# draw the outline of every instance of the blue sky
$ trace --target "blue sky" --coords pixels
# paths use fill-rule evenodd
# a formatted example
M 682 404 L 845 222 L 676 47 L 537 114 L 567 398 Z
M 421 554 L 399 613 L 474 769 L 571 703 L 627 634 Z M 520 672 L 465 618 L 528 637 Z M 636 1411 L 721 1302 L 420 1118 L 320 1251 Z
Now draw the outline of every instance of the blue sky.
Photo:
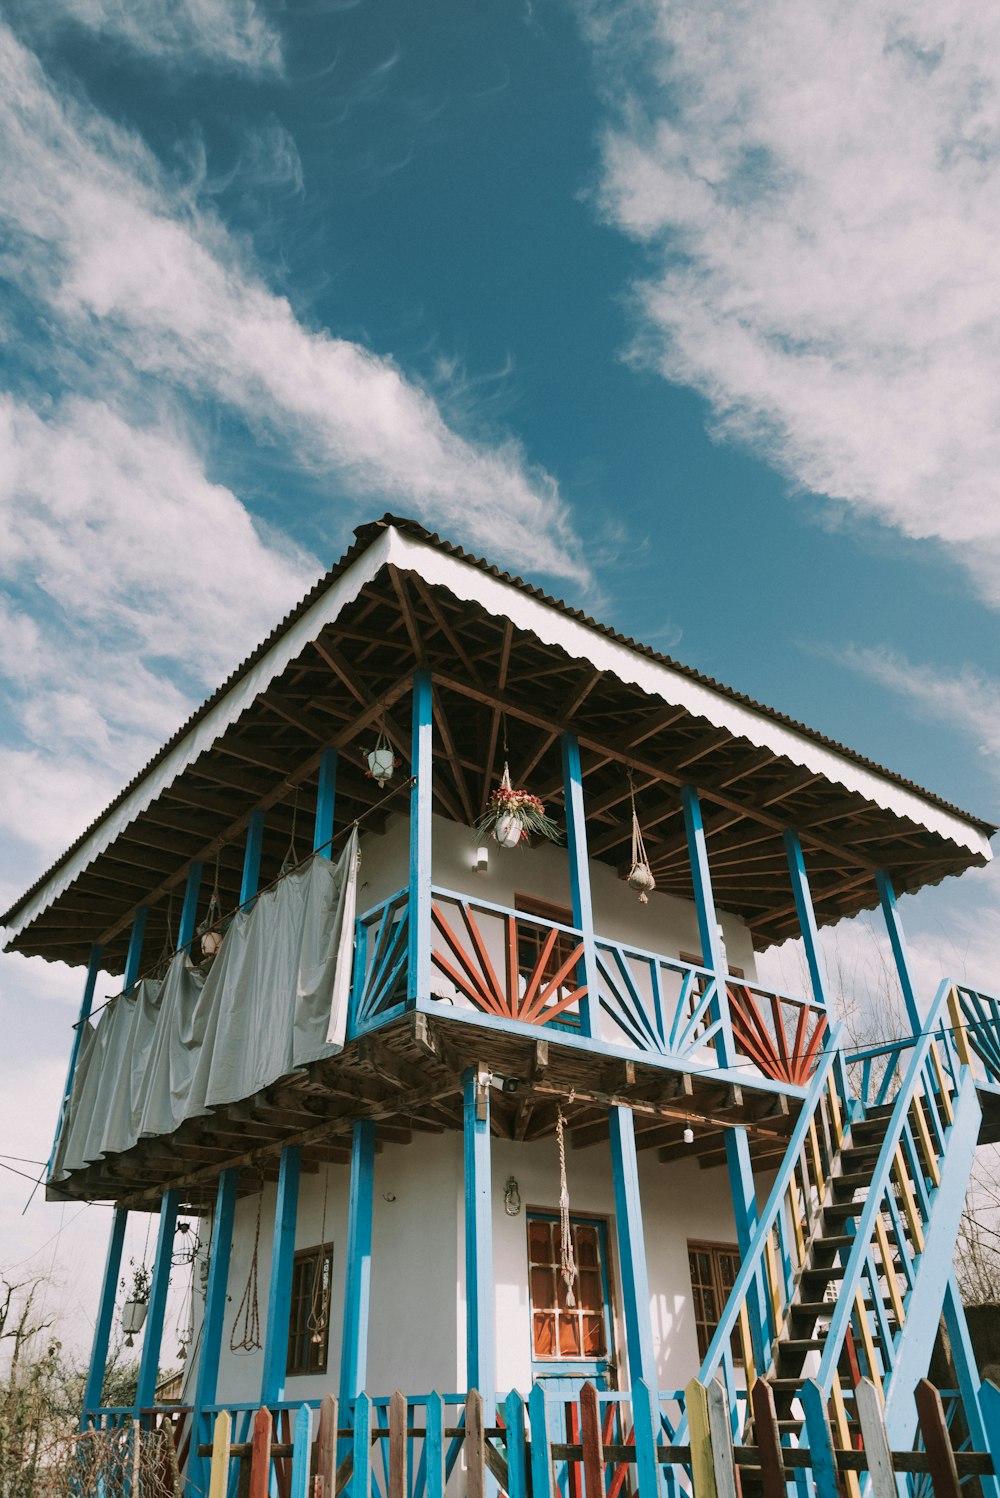
M 864 3 L 841 13 L 811 0 L 719 4 L 545 0 L 519 5 L 213 0 L 16 0 L 0 27 L 0 331 L 0 646 L 1 889 L 6 901 L 21 892 L 346 544 L 354 525 L 387 509 L 415 516 L 686 662 L 804 720 L 987 818 L 998 814 L 1000 537 L 999 20 L 952 3 Z M 0 969 L 18 1066 L 0 1150 L 45 1153 L 78 977 L 8 956 Z M 919 961 L 964 965 L 984 987 L 1000 898 L 990 872 L 906 903 Z M 32 1208 L 9 1239 L 21 1255 L 51 1235 L 55 1208 Z

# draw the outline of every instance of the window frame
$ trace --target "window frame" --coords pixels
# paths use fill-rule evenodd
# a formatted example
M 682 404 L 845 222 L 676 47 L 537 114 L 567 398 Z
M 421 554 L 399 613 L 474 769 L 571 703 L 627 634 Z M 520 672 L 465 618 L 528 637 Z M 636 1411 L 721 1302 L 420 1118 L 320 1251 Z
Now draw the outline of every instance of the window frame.
M 692 1310 L 698 1348 L 699 1361 L 703 1361 L 725 1310 L 733 1284 L 743 1262 L 738 1245 L 730 1242 L 689 1239 L 687 1245 L 689 1278 L 691 1284 Z M 694 1253 L 708 1254 L 711 1268 L 711 1289 L 717 1301 L 718 1313 L 713 1323 L 698 1317 L 697 1294 L 691 1260 Z M 722 1255 L 735 1259 L 735 1270 L 732 1281 L 727 1284 L 722 1273 Z M 731 1334 L 731 1348 L 735 1358 L 743 1356 L 738 1325 Z
M 306 1323 L 312 1301 L 313 1277 L 309 1277 L 305 1288 L 301 1287 L 305 1266 L 312 1263 L 314 1276 L 316 1266 L 324 1263 L 332 1285 L 334 1257 L 334 1242 L 330 1240 L 324 1243 L 296 1250 L 293 1259 L 286 1359 L 286 1377 L 303 1377 L 328 1372 L 330 1331 L 329 1318 L 324 1331 L 322 1345 L 312 1344 Z M 300 1356 L 303 1343 L 306 1351 L 304 1364 Z

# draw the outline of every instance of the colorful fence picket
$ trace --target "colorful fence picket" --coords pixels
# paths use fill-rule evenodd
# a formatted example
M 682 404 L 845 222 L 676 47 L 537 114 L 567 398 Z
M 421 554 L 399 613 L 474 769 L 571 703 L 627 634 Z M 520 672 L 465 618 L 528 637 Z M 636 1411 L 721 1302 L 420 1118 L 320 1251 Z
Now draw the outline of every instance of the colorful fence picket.
M 627 1435 L 609 1421 L 598 1390 L 585 1384 L 567 1439 L 556 1439 L 558 1410 L 539 1383 L 526 1400 L 512 1391 L 489 1420 L 480 1394 L 471 1390 L 456 1424 L 450 1426 L 443 1397 L 432 1394 L 412 1403 L 400 1392 L 377 1404 L 363 1394 L 354 1403 L 350 1423 L 340 1425 L 337 1399 L 328 1395 L 317 1410 L 304 1403 L 295 1413 L 288 1439 L 276 1440 L 270 1410 L 257 1409 L 244 1440 L 233 1442 L 231 1413 L 218 1412 L 212 1438 L 198 1453 L 209 1460 L 207 1498 L 226 1498 L 234 1492 L 253 1498 L 337 1498 L 344 1493 L 353 1498 L 481 1498 L 500 1492 L 510 1498 L 556 1498 L 571 1492 L 583 1498 L 662 1498 L 662 1494 L 692 1494 L 694 1498 L 733 1498 L 756 1489 L 766 1498 L 787 1498 L 791 1482 L 799 1495 L 832 1498 L 859 1488 L 859 1476 L 867 1474 L 872 1498 L 899 1498 L 899 1479 L 933 1498 L 957 1498 L 963 1480 L 996 1473 L 995 1454 L 952 1449 L 948 1418 L 939 1391 L 926 1381 L 917 1386 L 916 1405 L 922 1449 L 895 1452 L 890 1448 L 879 1390 L 869 1379 L 860 1380 L 856 1396 L 861 1435 L 848 1447 L 834 1447 L 828 1420 L 811 1429 L 811 1446 L 791 1446 L 783 1439 L 770 1383 L 759 1378 L 750 1394 L 755 1445 L 734 1445 L 727 1396 L 722 1383 L 692 1380 L 686 1391 L 688 1442 L 664 1445 L 656 1400 L 644 1384 L 631 1391 L 633 1424 Z M 821 1386 L 807 1379 L 800 1395 L 806 1408 L 826 1409 Z

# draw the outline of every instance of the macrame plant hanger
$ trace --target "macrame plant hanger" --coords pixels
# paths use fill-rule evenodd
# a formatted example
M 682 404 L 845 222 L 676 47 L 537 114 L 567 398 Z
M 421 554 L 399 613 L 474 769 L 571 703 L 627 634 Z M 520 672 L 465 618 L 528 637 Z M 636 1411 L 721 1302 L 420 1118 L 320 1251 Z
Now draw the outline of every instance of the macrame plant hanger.
M 202 958 L 214 958 L 222 943 L 222 933 L 220 928 L 221 916 L 221 902 L 219 888 L 219 874 L 221 851 L 221 844 L 216 851 L 213 886 L 205 919 L 199 930 L 200 940 L 200 949 Z
M 282 877 L 295 869 L 299 861 L 295 841 L 296 835 L 299 788 L 296 784 L 293 797 L 292 818 L 289 843 L 280 870 Z
M 556 1133 L 559 1161 L 560 1185 L 559 1203 L 560 1215 L 560 1270 L 566 1290 L 566 1306 L 571 1309 L 576 1305 L 574 1287 L 578 1273 L 573 1247 L 567 1172 L 566 1168 L 565 1123 L 562 1106 L 557 1108 Z
M 234 1321 L 230 1337 L 230 1350 L 235 1354 L 253 1354 L 262 1348 L 258 1288 L 258 1265 L 264 1178 L 260 1175 L 254 1241 L 247 1281 Z
M 309 1311 L 306 1323 L 312 1345 L 322 1346 L 328 1329 L 331 1288 L 330 1280 L 326 1268 L 326 1235 L 325 1231 L 329 1185 L 329 1165 L 325 1174 L 319 1255 L 313 1277 Z
M 627 880 L 630 887 L 638 891 L 640 903 L 647 904 L 649 892 L 655 889 L 655 881 L 648 860 L 636 809 L 633 772 L 629 767 L 628 772 L 629 793 L 631 810 L 631 865 Z

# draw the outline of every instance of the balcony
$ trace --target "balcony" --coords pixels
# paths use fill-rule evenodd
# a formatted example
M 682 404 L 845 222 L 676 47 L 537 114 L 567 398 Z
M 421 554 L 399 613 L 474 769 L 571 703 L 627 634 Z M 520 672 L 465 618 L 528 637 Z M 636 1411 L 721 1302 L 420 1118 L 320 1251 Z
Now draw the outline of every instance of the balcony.
M 595 934 L 590 952 L 583 930 L 435 885 L 430 896 L 430 993 L 415 995 L 408 977 L 414 942 L 410 892 L 402 888 L 361 915 L 356 922 L 355 970 L 348 1035 L 352 1040 L 384 1027 L 411 1010 L 529 1040 L 546 1037 L 596 1054 L 711 1078 L 720 1083 L 802 1095 L 827 1041 L 828 1023 L 824 1006 L 732 975 L 721 980 L 707 968 Z

